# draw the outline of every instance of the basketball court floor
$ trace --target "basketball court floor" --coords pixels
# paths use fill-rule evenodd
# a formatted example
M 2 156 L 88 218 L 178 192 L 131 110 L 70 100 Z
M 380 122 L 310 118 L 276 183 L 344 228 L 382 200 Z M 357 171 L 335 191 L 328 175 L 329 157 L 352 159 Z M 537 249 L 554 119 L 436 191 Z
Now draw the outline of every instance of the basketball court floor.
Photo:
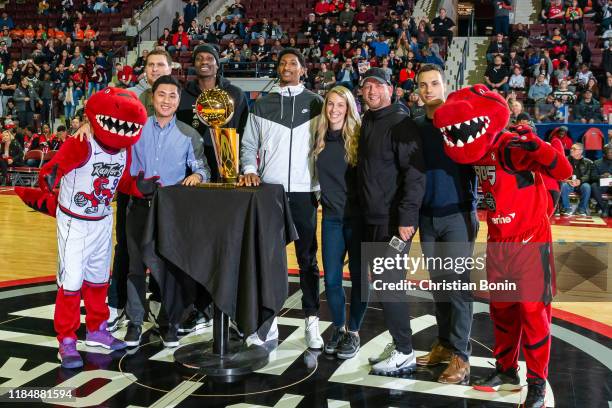
M 303 339 L 303 319 L 293 246 L 288 247 L 290 294 L 279 317 L 279 346 L 271 353 L 269 365 L 235 383 L 222 383 L 177 365 L 172 358 L 173 352 L 164 349 L 158 336 L 151 329 L 145 333 L 142 346 L 130 352 L 114 352 L 78 345 L 86 365 L 82 371 L 63 370 L 56 359 L 57 345 L 52 324 L 56 286 L 54 280 L 56 261 L 55 223 L 52 218 L 30 211 L 8 188 L 0 192 L 0 395 L 0 406 L 8 406 L 7 387 L 68 387 L 76 389 L 77 398 L 69 402 L 28 403 L 21 406 L 181 407 L 497 407 L 517 407 L 526 395 L 526 387 L 520 392 L 482 393 L 464 385 L 443 385 L 435 381 L 444 367 L 423 369 L 403 378 L 392 378 L 370 375 L 367 357 L 380 353 L 391 339 L 383 324 L 382 312 L 375 303 L 369 307 L 360 333 L 362 348 L 354 359 L 343 361 L 307 349 Z M 612 303 L 596 302 L 554 303 L 552 334 L 553 338 L 547 400 L 547 407 L 612 407 Z M 491 352 L 493 333 L 487 304 L 475 302 L 472 334 L 471 381 L 488 374 L 495 364 Z M 596 218 L 554 218 L 553 237 L 557 242 L 612 242 L 612 221 Z M 417 355 L 427 352 L 436 335 L 434 308 L 430 301 L 414 302 L 410 317 Z M 320 328 L 325 339 L 331 322 L 323 291 Z M 209 328 L 181 339 L 181 344 L 211 339 L 213 331 Z M 478 241 L 486 240 L 486 226 L 482 221 Z M 521 358 L 520 373 L 524 380 L 526 369 Z M 78 337 L 85 338 L 83 326 Z M 125 327 L 117 335 L 124 335 Z

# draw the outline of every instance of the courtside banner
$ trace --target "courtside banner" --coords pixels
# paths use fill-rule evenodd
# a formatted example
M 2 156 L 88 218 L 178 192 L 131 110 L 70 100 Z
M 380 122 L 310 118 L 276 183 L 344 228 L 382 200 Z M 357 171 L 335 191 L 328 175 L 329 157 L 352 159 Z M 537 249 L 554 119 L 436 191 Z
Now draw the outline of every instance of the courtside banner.
M 612 302 L 612 276 L 609 271 L 610 247 L 609 243 L 583 242 L 537 242 L 469 243 L 426 243 L 418 242 L 406 243 L 395 237 L 388 243 L 362 243 L 361 254 L 362 295 L 371 301 L 394 302 L 447 301 L 458 296 L 467 300 L 510 302 L 566 301 L 571 302 Z

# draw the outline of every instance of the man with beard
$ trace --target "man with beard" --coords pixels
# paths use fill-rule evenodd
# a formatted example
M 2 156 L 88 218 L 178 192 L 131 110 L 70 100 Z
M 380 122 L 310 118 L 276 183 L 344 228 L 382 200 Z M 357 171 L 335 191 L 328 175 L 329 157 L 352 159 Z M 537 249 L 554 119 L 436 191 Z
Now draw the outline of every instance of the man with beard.
M 246 97 L 243 91 L 218 74 L 219 66 L 219 55 L 217 49 L 211 45 L 205 44 L 197 46 L 193 53 L 194 66 L 197 73 L 197 78 L 186 83 L 182 91 L 177 113 L 177 120 L 190 124 L 199 132 L 203 139 L 205 157 L 211 171 L 211 180 L 216 181 L 220 178 L 209 128 L 196 117 L 193 111 L 195 103 L 199 95 L 205 90 L 217 88 L 227 91 L 234 102 L 234 113 L 231 120 L 224 127 L 237 129 L 237 133 L 242 136 L 248 115 L 248 106 Z M 194 290 L 190 293 L 194 307 L 190 314 L 178 329 L 180 334 L 186 334 L 208 326 L 212 323 L 210 311 L 206 310 L 213 300 L 203 287 L 194 281 L 192 285 L 185 285 Z
M 357 168 L 360 204 L 364 215 L 365 229 L 365 242 L 394 243 L 399 252 L 407 253 L 419 222 L 419 211 L 424 194 L 426 181 L 420 131 L 401 104 L 392 103 L 393 88 L 389 73 L 380 68 L 370 68 L 364 75 L 360 84 L 364 101 L 368 108 L 362 120 Z M 416 358 L 412 345 L 412 333 L 410 325 L 410 308 L 406 293 L 399 291 L 386 290 L 384 294 L 378 293 L 385 322 L 393 341 L 378 356 L 368 358 L 373 373 L 378 375 L 393 376 L 411 372 L 416 369 Z M 401 268 L 386 269 L 383 276 L 391 283 L 403 282 L 407 272 Z M 401 240 L 405 245 L 396 245 Z
M 242 135 L 248 116 L 248 105 L 246 96 L 241 89 L 233 85 L 226 79 L 218 75 L 219 65 L 219 53 L 214 46 L 207 44 L 197 46 L 193 53 L 194 66 L 198 77 L 186 83 L 181 95 L 181 99 L 177 114 L 179 120 L 192 125 L 203 137 L 206 158 L 211 169 L 211 175 L 213 182 L 219 178 L 219 174 L 208 125 L 203 124 L 195 115 L 193 109 L 198 96 L 205 90 L 217 88 L 227 91 L 234 102 L 234 114 L 232 118 L 224 127 L 229 128 L 236 128 L 239 135 Z

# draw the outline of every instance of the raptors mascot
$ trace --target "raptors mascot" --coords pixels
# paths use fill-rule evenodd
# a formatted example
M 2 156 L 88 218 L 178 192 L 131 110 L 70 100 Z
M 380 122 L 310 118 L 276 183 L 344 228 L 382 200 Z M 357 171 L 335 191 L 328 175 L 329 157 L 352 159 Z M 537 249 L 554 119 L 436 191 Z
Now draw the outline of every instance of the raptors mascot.
M 480 181 L 487 211 L 488 236 L 487 255 L 487 278 L 490 283 L 514 282 L 517 286 L 515 291 L 491 291 L 490 313 L 494 326 L 496 369 L 492 375 L 478 382 L 474 388 L 484 391 L 520 389 L 520 382 L 517 373 L 519 352 L 521 347 L 526 361 L 528 390 L 525 407 L 544 407 L 551 339 L 550 329 L 551 317 L 551 302 L 556 287 L 551 247 L 552 239 L 549 218 L 555 207 L 545 184 L 545 178 L 559 180 L 571 177 L 572 169 L 562 151 L 544 142 L 528 126 L 518 126 L 510 132 L 504 130 L 509 118 L 509 111 L 506 100 L 483 85 L 476 85 L 450 94 L 446 102 L 434 114 L 434 125 L 442 131 L 445 153 L 456 162 L 473 165 Z
M 109 312 L 106 302 L 112 247 L 112 214 L 111 201 L 117 189 L 141 197 L 144 192 L 157 185 L 155 179 L 144 180 L 142 173 L 136 178 L 129 177 L 129 147 L 138 140 L 147 117 L 145 109 L 133 92 L 117 88 L 107 88 L 93 95 L 88 101 L 85 112 L 93 132 L 93 139 L 79 141 L 76 137 L 68 139 L 50 162 L 42 167 L 39 177 L 39 189 L 17 188 L 16 192 L 26 204 L 35 209 L 56 217 L 59 260 L 57 276 L 58 290 L 55 308 L 54 325 L 59 343 L 59 357 L 64 368 L 78 368 L 84 364 L 76 348 L 76 332 L 80 325 L 80 302 L 83 298 L 86 314 L 86 345 L 116 350 L 124 348 L 126 344 L 114 338 L 105 328 Z M 55 189 L 59 184 L 59 194 Z

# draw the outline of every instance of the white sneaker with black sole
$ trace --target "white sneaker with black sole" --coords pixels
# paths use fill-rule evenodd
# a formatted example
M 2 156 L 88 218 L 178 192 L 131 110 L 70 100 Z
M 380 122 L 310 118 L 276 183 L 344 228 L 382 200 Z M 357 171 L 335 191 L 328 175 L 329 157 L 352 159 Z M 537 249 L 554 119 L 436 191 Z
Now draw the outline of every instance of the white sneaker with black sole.
M 109 307 L 109 317 L 107 321 L 107 328 L 109 332 L 114 332 L 124 325 L 126 321 L 126 317 L 124 309 Z
M 277 318 L 275 317 L 267 334 L 265 341 L 260 338 L 256 332 L 248 336 L 245 341 L 247 346 L 256 345 L 260 346 L 264 346 L 273 342 L 277 342 L 278 340 L 279 333 L 278 329 Z
M 394 376 L 411 373 L 416 369 L 416 357 L 414 351 L 409 354 L 405 354 L 397 350 L 393 350 L 388 358 L 372 366 L 372 373 L 376 375 L 389 376 Z
M 316 316 L 310 316 L 305 319 L 305 340 L 308 348 L 313 349 L 322 349 L 324 345 L 324 342 L 320 334 L 319 329 L 319 318 Z
M 382 353 L 379 355 L 375 357 L 370 357 L 369 356 L 368 361 L 370 365 L 374 365 L 380 362 L 389 358 L 391 354 L 395 349 L 396 348 L 395 344 L 392 342 L 386 345 Z
M 172 328 L 173 327 L 168 327 L 166 331 L 162 335 L 162 342 L 165 348 L 174 348 L 179 346 L 178 330 L 176 327 Z

